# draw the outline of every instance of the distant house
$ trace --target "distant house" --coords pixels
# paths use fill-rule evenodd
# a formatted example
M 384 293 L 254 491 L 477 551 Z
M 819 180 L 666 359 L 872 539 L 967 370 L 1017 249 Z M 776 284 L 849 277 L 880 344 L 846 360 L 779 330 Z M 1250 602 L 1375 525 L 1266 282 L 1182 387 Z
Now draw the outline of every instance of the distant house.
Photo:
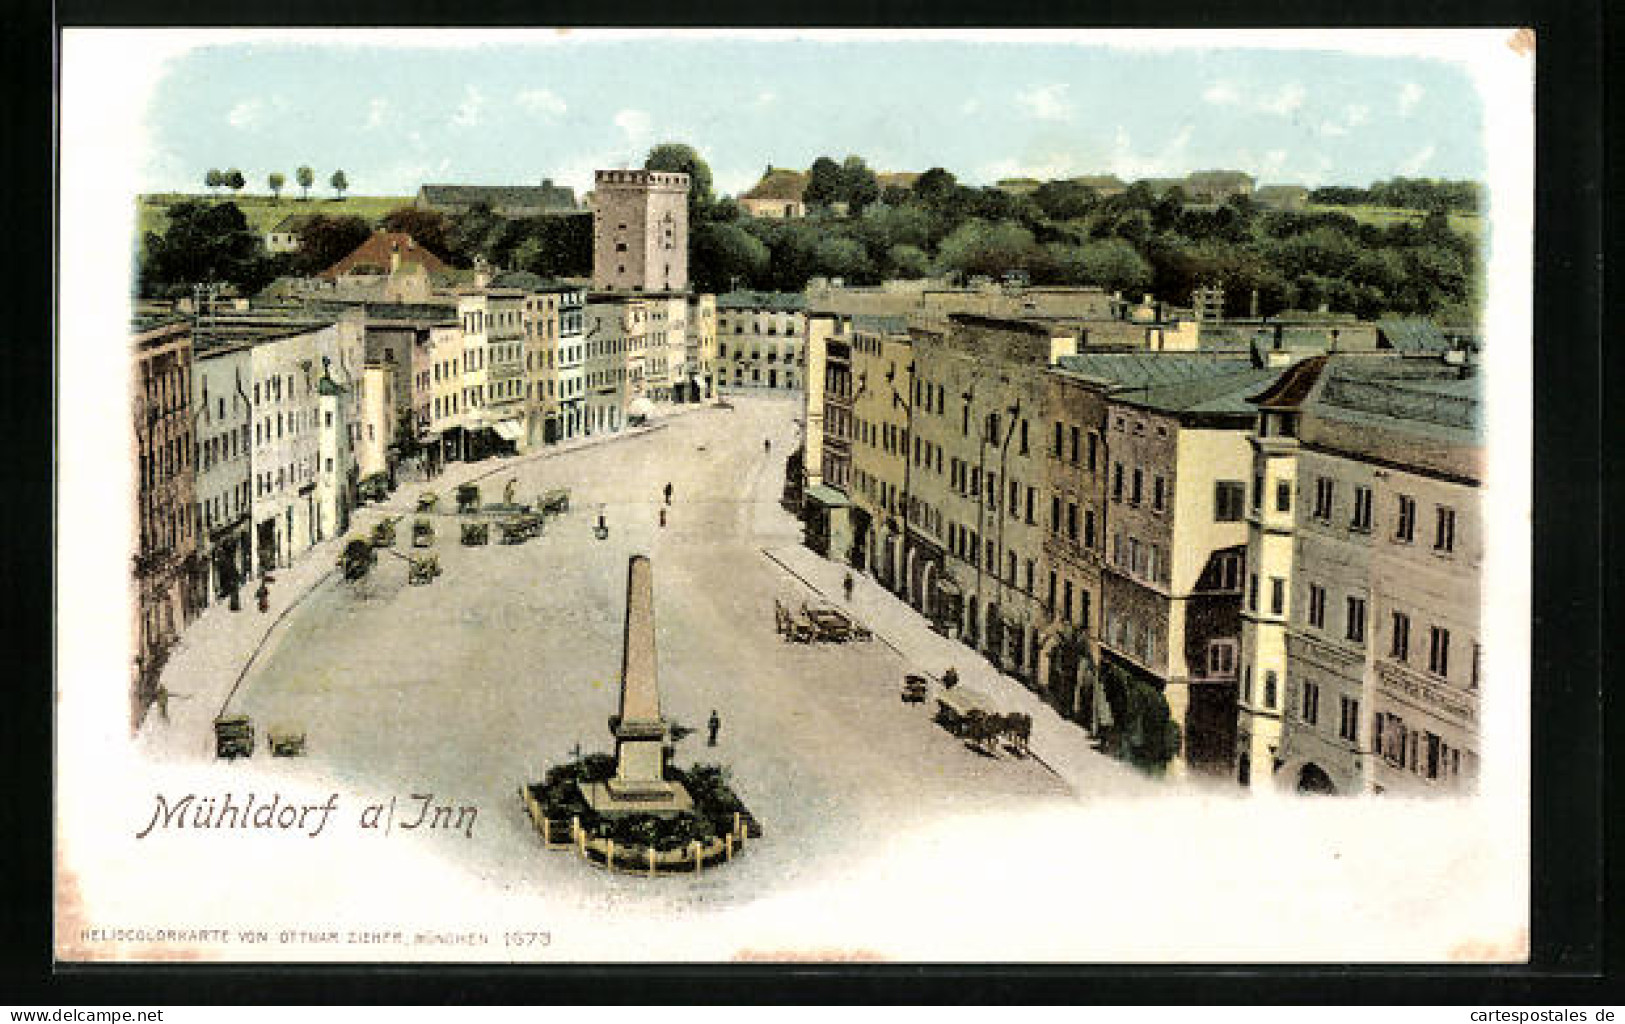
M 803 217 L 806 213 L 804 195 L 809 176 L 806 172 L 769 166 L 756 185 L 739 197 L 738 204 L 751 217 L 789 219 Z
M 1190 173 L 1183 181 L 1182 187 L 1189 201 L 1197 203 L 1223 203 L 1231 198 L 1251 196 L 1256 181 L 1251 176 L 1241 171 L 1225 170 L 1210 170 Z
M 1103 198 L 1123 194 L 1128 187 L 1117 175 L 1088 175 L 1076 176 L 1067 180 L 1073 183 L 1090 189 L 1098 196 Z
M 906 189 L 912 189 L 917 180 L 921 177 L 922 172 L 908 172 L 877 172 L 877 178 L 879 186 L 883 190 L 890 187 L 894 187 Z
M 1258 187 L 1252 197 L 1259 206 L 1278 211 L 1301 211 L 1307 208 L 1309 197 L 1309 190 L 1306 186 L 1292 185 L 1264 185 Z
M 448 269 L 445 263 L 433 253 L 421 246 L 408 234 L 378 230 L 349 254 L 316 276 L 331 281 L 346 277 L 391 275 L 399 273 L 403 265 L 414 264 L 422 267 L 426 273 L 432 275 Z
M 539 186 L 422 185 L 414 203 L 419 210 L 432 210 L 450 215 L 466 212 L 483 204 L 502 217 L 528 217 L 554 213 L 577 212 L 578 208 L 573 188 L 555 185 L 551 179 L 544 179 Z
M 994 185 L 995 189 L 1009 194 L 1020 195 L 1030 194 L 1038 189 L 1043 183 L 1038 179 L 1030 177 L 1012 177 L 997 180 Z
M 300 232 L 314 215 L 306 214 L 290 214 L 279 221 L 265 236 L 265 245 L 267 252 L 274 254 L 298 251 L 301 245 Z

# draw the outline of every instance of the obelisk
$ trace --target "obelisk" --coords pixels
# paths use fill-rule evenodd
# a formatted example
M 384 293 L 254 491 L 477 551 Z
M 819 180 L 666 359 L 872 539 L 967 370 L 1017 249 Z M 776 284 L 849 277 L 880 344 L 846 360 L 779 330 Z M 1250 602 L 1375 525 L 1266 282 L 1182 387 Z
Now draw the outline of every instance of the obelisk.
M 610 722 L 616 743 L 616 775 L 600 789 L 595 786 L 586 795 L 597 811 L 648 811 L 685 809 L 692 804 L 682 786 L 665 778 L 665 749 L 670 726 L 661 715 L 658 684 L 652 584 L 652 565 L 645 555 L 631 557 L 628 574 L 619 714 Z

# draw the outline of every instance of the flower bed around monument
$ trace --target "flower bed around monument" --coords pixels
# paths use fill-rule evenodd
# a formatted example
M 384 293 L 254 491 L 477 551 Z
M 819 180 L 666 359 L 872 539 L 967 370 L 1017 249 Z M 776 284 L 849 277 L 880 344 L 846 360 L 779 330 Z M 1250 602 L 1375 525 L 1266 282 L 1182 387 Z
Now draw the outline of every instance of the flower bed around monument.
M 526 785 L 521 795 L 548 848 L 574 847 L 589 862 L 612 869 L 644 873 L 686 872 L 714 866 L 730 859 L 747 837 L 760 837 L 761 828 L 726 782 L 726 770 L 716 765 L 694 765 L 686 771 L 668 766 L 665 777 L 686 787 L 693 802 L 693 809 L 672 815 L 634 814 L 603 815 L 593 810 L 582 796 L 580 786 L 610 780 L 616 771 L 613 757 L 597 754 L 550 768 L 542 782 Z

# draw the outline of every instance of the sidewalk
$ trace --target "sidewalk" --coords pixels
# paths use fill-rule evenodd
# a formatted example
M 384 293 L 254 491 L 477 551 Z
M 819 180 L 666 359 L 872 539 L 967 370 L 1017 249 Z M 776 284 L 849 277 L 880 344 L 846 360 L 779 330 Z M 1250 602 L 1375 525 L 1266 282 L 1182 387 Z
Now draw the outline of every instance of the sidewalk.
M 949 665 L 957 670 L 961 683 L 988 695 L 1004 711 L 1019 711 L 1032 717 L 1031 751 L 1070 786 L 1079 797 L 1167 794 L 1171 780 L 1151 779 L 1128 765 L 1093 749 L 1091 739 L 1081 726 L 1067 720 L 1018 681 L 999 672 L 986 658 L 963 644 L 932 631 L 925 618 L 878 583 L 873 577 L 825 559 L 801 544 L 763 549 L 762 553 L 832 605 L 849 608 L 881 640 L 934 682 Z M 843 599 L 842 580 L 850 570 L 855 585 L 850 605 Z
M 664 408 L 660 417 L 644 426 L 577 438 L 522 455 L 490 458 L 474 463 L 451 463 L 443 474 L 429 481 L 403 481 L 387 501 L 355 509 L 348 531 L 314 545 L 288 566 L 274 570 L 267 611 L 259 612 L 254 597 L 257 580 L 247 582 L 240 593 L 241 611 L 231 612 L 227 598 L 218 598 L 181 634 L 159 679 L 169 694 L 167 723 L 157 704 L 149 708 L 135 739 L 136 748 L 153 757 L 184 760 L 214 757 L 213 723 L 282 622 L 319 584 L 338 571 L 335 564 L 346 538 L 366 534 L 378 517 L 414 510 L 418 493 L 434 489 L 448 502 L 448 491 L 463 483 L 478 481 L 508 471 L 532 461 L 661 430 L 671 417 L 709 408 L 707 403 Z M 488 500 L 499 500 L 499 494 L 483 496 Z

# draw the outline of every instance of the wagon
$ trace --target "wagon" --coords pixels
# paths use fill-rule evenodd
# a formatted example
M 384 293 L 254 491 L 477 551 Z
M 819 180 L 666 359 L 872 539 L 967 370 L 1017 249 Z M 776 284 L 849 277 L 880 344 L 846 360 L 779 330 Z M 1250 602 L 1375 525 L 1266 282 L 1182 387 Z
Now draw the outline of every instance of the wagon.
M 915 674 L 906 674 L 904 678 L 901 691 L 901 701 L 908 703 L 924 703 L 927 698 L 929 686 L 927 679 L 923 676 Z
M 570 503 L 570 491 L 566 489 L 553 489 L 544 493 L 538 501 L 538 507 L 541 512 L 556 515 L 568 512 Z
M 277 757 L 300 756 L 305 753 L 306 737 L 304 731 L 285 726 L 273 726 L 268 732 L 267 739 L 272 755 Z
M 461 529 L 461 543 L 466 546 L 477 546 L 489 544 L 489 524 L 482 522 L 477 523 L 463 523 Z
M 425 556 L 415 556 L 410 558 L 408 581 L 410 585 L 427 585 L 442 572 L 437 555 L 430 554 Z
M 358 493 L 361 501 L 381 502 L 387 499 L 389 492 L 389 476 L 385 473 L 374 473 L 362 479 L 358 485 Z
M 974 715 L 991 715 L 997 713 L 990 699 L 980 692 L 963 686 L 942 690 L 937 699 L 938 708 L 936 718 L 953 735 L 964 735 L 967 721 Z
M 480 489 L 477 485 L 471 484 L 458 485 L 456 492 L 457 508 L 460 513 L 469 513 L 478 511 L 481 503 Z
M 396 540 L 396 528 L 397 518 L 387 518 L 374 525 L 371 535 L 371 545 L 376 548 L 392 548 Z
M 814 629 L 818 640 L 824 641 L 843 642 L 853 639 L 853 621 L 844 613 L 835 608 L 826 606 L 810 608 L 803 604 L 802 612 Z
M 214 722 L 217 756 L 221 758 L 251 757 L 254 751 L 255 741 L 255 730 L 249 718 L 243 714 L 218 717 Z
M 416 504 L 416 510 L 421 513 L 426 513 L 433 512 L 438 506 L 439 497 L 437 493 L 433 491 L 426 491 L 418 496 Z
M 419 519 L 414 522 L 413 527 L 412 545 L 419 548 L 431 546 L 434 542 L 435 536 L 435 530 L 431 521 L 424 519 Z
M 502 544 L 518 544 L 540 535 L 543 528 L 543 517 L 536 513 L 523 513 L 503 520 L 499 525 Z
M 796 616 L 781 603 L 775 600 L 776 631 L 790 642 L 808 643 L 815 639 L 816 631 L 812 623 Z

